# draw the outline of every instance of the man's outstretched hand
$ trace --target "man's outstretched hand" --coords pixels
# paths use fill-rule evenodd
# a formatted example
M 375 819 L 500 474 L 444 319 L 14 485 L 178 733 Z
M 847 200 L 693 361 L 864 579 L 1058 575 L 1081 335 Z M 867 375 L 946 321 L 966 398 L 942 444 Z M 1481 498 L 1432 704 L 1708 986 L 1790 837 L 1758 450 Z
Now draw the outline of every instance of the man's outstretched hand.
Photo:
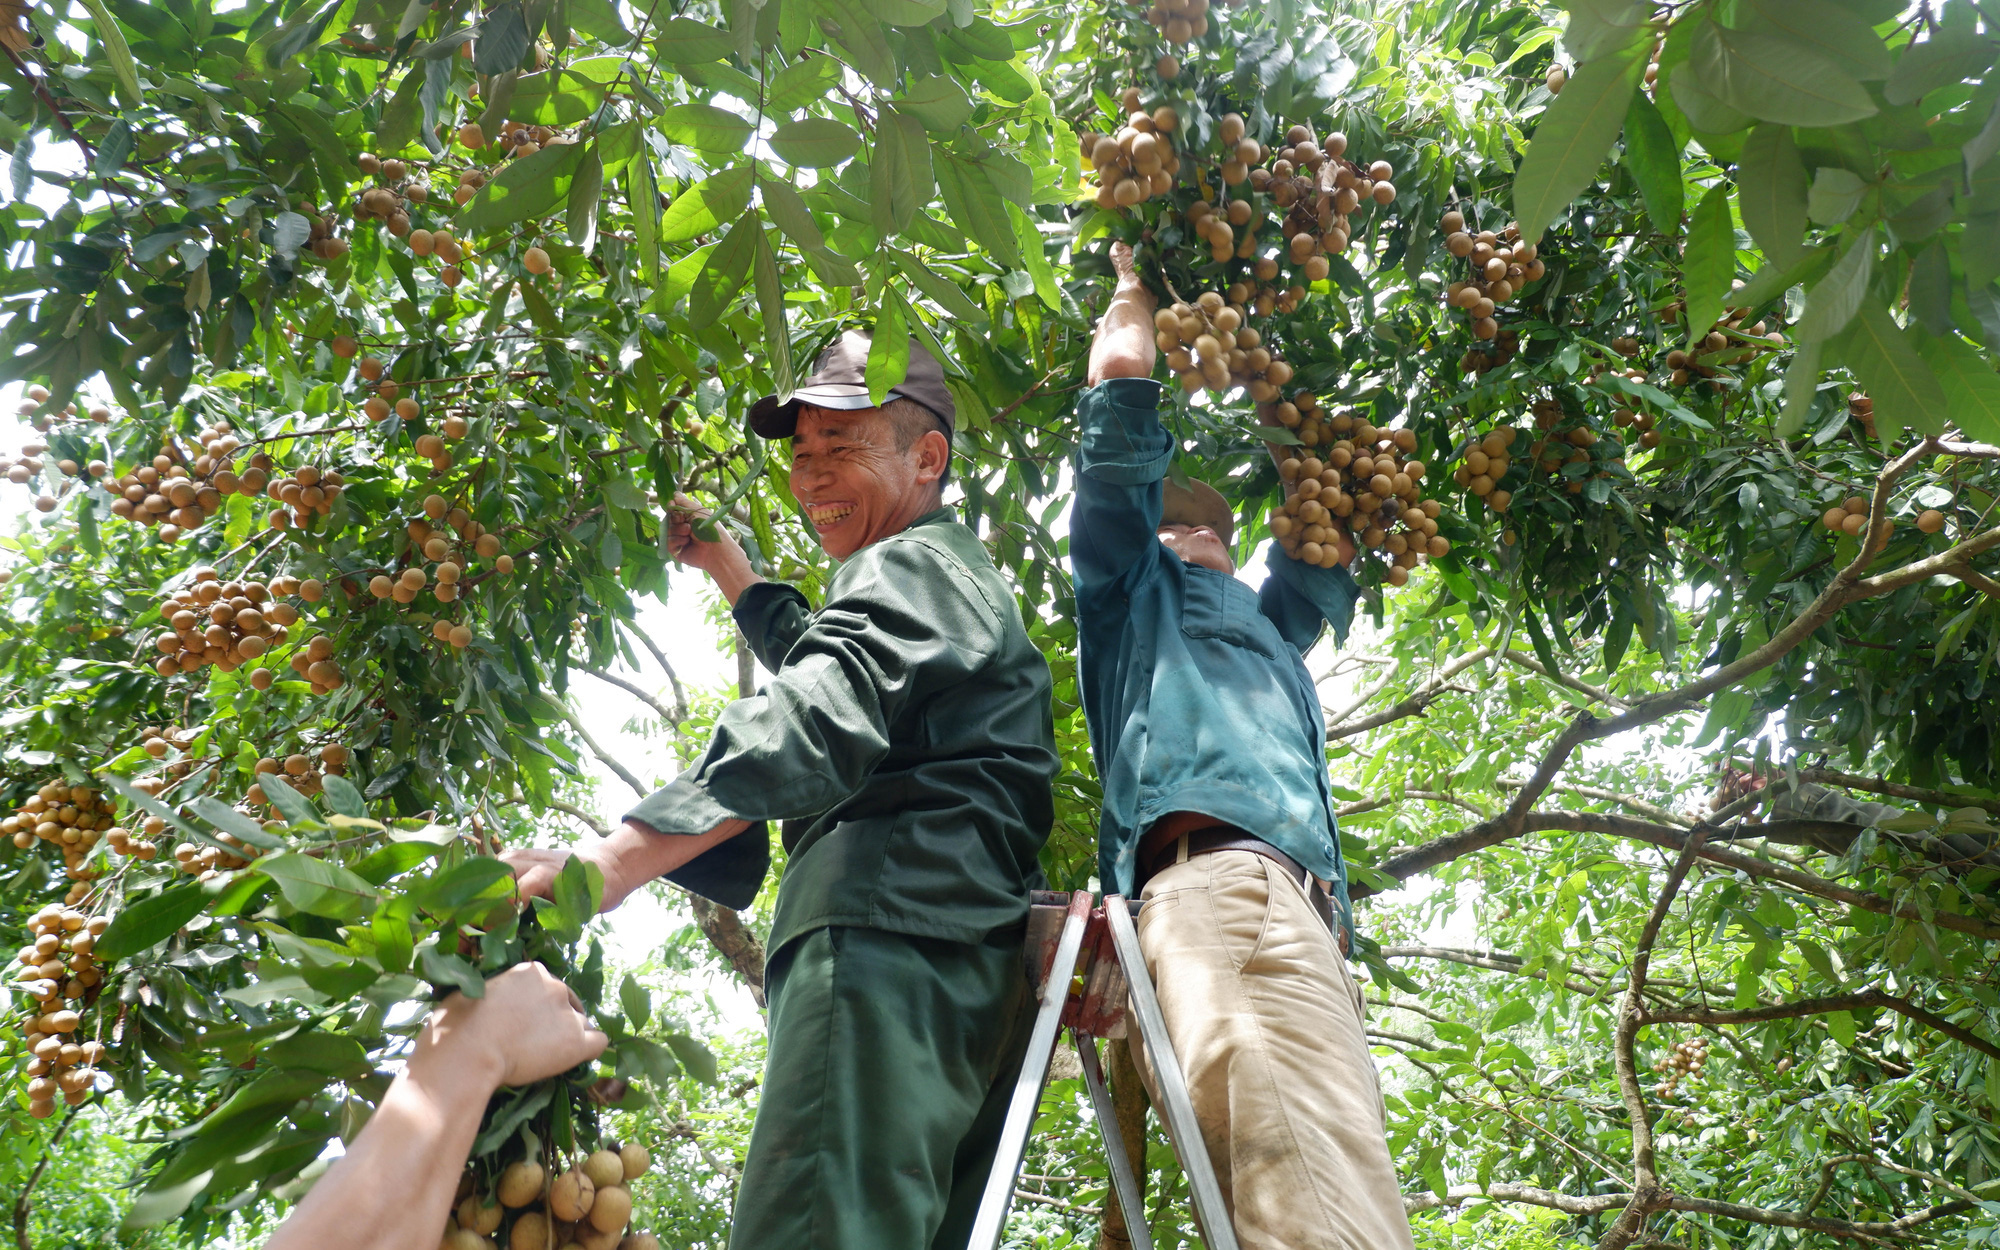
M 695 533 L 695 525 L 712 518 L 713 513 L 682 493 L 674 496 L 668 515 L 668 548 L 670 556 L 680 563 L 703 570 L 713 578 L 729 604 L 733 607 L 744 590 L 763 579 L 755 573 L 741 545 L 726 527 L 715 525 L 715 541 L 706 541 Z
M 628 820 L 608 837 L 569 848 L 523 848 L 505 852 L 501 858 L 515 873 L 519 898 L 553 898 L 554 881 L 572 858 L 581 858 L 598 867 L 604 883 L 600 910 L 607 912 L 619 906 L 634 891 L 750 828 L 748 820 L 725 819 L 708 832 L 696 835 L 665 835 Z
M 523 963 L 487 980 L 484 997 L 470 1000 L 457 991 L 443 1000 L 432 1014 L 411 1055 L 410 1069 L 420 1077 L 436 1069 L 450 1070 L 467 1067 L 480 1072 L 494 1087 L 524 1085 L 560 1073 L 598 1056 L 608 1045 L 607 1035 L 593 1026 L 576 994 L 539 963 Z
M 1154 320 L 1157 301 L 1137 275 L 1131 245 L 1121 241 L 1113 244 L 1109 255 L 1118 281 L 1096 330 L 1089 363 L 1088 381 L 1091 386 L 1112 378 L 1143 378 L 1151 376 L 1158 356 Z

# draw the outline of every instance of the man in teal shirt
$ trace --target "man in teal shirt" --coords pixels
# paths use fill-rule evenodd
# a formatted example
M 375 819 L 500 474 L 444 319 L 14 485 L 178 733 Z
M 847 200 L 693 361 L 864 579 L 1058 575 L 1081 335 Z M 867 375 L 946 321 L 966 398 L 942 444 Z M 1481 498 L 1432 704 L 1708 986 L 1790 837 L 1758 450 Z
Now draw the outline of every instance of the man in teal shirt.
M 1129 248 L 1113 248 L 1120 282 L 1096 334 L 1087 389 L 1078 405 L 1077 491 L 1069 529 L 1079 625 L 1079 681 L 1104 795 L 1099 868 L 1106 892 L 1142 892 L 1139 941 L 1244 1250 L 1407 1250 L 1412 1244 L 1384 1134 L 1384 1110 L 1367 1046 L 1360 994 L 1341 956 L 1351 921 L 1326 771 L 1323 713 L 1302 656 L 1329 621 L 1344 638 L 1358 590 L 1345 566 L 1355 552 L 1342 533 L 1340 568 L 1307 566 L 1270 547 L 1270 571 L 1258 592 L 1234 578 L 1231 514 L 1219 494 L 1199 481 L 1184 489 L 1164 483 L 1176 446 L 1158 419 L 1152 298 L 1133 273 Z
M 865 380 L 869 336 L 853 331 L 831 346 L 792 400 L 753 405 L 752 428 L 791 447 L 789 485 L 826 553 L 842 562 L 816 612 L 796 588 L 759 579 L 734 539 L 699 540 L 686 507 L 671 520 L 671 552 L 713 576 L 771 680 L 758 694 L 724 708 L 702 759 L 629 813 L 614 836 L 578 849 L 604 871 L 606 908 L 660 875 L 734 908 L 751 904 L 769 863 L 765 821 L 786 820 L 788 861 L 768 942 L 768 1062 L 733 1219 L 731 1250 L 959 1250 L 965 1245 L 1033 1019 L 1022 954 L 1030 891 L 1042 885 L 1038 855 L 1052 825 L 1055 756 L 1049 668 L 1026 634 L 1016 602 L 975 535 L 940 504 L 949 461 L 953 405 L 936 360 L 913 345 L 908 377 L 876 408 Z M 523 893 L 545 893 L 569 851 L 514 852 Z

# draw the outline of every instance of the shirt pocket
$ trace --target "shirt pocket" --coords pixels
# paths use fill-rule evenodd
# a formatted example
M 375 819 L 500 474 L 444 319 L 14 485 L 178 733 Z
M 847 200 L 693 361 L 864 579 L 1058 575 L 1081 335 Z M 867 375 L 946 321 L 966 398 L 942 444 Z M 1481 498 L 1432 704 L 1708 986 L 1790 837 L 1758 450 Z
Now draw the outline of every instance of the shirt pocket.
M 1245 648 L 1271 659 L 1278 657 L 1280 639 L 1273 624 L 1259 611 L 1254 594 L 1234 578 L 1198 567 L 1187 569 L 1183 582 L 1182 631 L 1189 638 L 1214 640 Z

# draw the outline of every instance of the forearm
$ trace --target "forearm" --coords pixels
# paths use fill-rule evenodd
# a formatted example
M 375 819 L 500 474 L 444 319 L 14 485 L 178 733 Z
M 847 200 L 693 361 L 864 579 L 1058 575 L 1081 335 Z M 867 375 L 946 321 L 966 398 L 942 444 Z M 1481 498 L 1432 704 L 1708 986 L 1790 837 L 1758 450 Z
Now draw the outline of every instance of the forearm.
M 622 895 L 681 867 L 706 852 L 746 831 L 752 822 L 741 819 L 723 820 L 705 833 L 688 835 L 663 833 L 637 821 L 628 819 L 604 842 L 623 886 Z
M 373 1250 L 435 1250 L 490 1095 L 497 1086 L 482 1065 L 460 1063 L 424 1065 L 417 1059 L 396 1077 L 382 1103 L 347 1153 L 321 1178 L 268 1243 L 265 1250 L 330 1250 L 334 1247 L 365 1246 Z
M 726 551 L 719 553 L 708 570 L 728 604 L 734 608 L 748 588 L 765 580 L 754 571 L 742 549 L 732 544 Z
M 1150 377 L 1157 358 L 1154 317 L 1155 300 L 1136 279 L 1120 282 L 1098 324 L 1092 347 L 1087 380 L 1092 386 L 1111 378 Z

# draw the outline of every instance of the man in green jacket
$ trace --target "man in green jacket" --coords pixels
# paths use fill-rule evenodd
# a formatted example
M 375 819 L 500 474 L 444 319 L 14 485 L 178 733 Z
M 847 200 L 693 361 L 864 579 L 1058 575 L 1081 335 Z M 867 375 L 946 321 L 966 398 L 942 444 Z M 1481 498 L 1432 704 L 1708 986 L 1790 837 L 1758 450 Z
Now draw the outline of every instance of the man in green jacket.
M 942 505 L 954 410 L 937 361 L 913 345 L 907 378 L 876 408 L 865 381 L 869 336 L 852 331 L 832 345 L 791 400 L 761 399 L 749 415 L 759 435 L 791 444 L 790 487 L 827 554 L 842 562 L 817 612 L 795 587 L 759 579 L 734 539 L 700 540 L 685 509 L 671 518 L 671 553 L 713 576 L 771 680 L 758 695 L 727 706 L 700 761 L 626 815 L 617 833 L 576 851 L 603 870 L 606 909 L 661 875 L 735 909 L 750 905 L 769 864 L 766 821 L 786 820 L 788 861 L 768 942 L 768 1064 L 734 1214 L 732 1250 L 955 1250 L 965 1244 L 1033 1018 L 1022 953 L 1030 890 L 1042 885 L 1038 855 L 1053 822 L 1054 751 L 1050 673 L 978 538 Z M 512 854 L 524 894 L 544 894 L 571 852 L 550 849 Z

